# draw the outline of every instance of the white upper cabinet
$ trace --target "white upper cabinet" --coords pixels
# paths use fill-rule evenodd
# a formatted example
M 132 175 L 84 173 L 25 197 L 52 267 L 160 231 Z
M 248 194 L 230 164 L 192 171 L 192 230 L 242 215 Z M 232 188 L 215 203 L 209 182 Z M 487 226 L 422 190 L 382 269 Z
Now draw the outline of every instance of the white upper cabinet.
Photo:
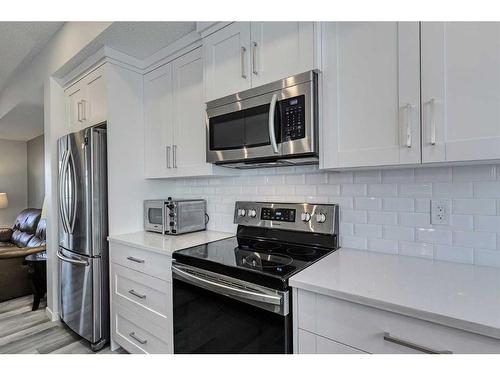
M 206 101 L 208 101 L 242 91 L 251 87 L 250 32 L 250 22 L 236 22 L 206 37 L 203 42 L 204 58 L 205 94 Z
M 203 39 L 204 59 L 205 101 L 209 101 L 278 80 L 289 76 L 307 71 L 315 68 L 315 53 L 317 49 L 316 26 L 315 22 L 234 22 Z
M 172 169 L 172 154 L 171 150 L 173 141 L 173 120 L 172 113 L 173 109 L 172 90 L 172 64 L 167 64 L 144 76 L 144 111 L 145 133 L 145 172 L 147 177 L 152 177 L 166 174 L 168 169 Z
M 323 83 L 322 102 L 323 114 L 322 125 L 321 168 L 361 167 L 420 163 L 420 92 L 419 69 L 419 23 L 379 22 L 340 22 L 338 23 L 324 23 L 322 33 L 322 79 Z
M 422 156 L 423 162 L 458 161 L 500 159 L 500 23 L 476 22 L 423 22 L 422 27 L 422 111 L 423 115 L 422 128 L 423 139 Z
M 251 31 L 252 79 L 252 86 L 255 87 L 290 76 L 310 70 L 314 68 L 314 22 L 251 22 Z
M 75 132 L 87 127 L 99 124 L 107 120 L 107 107 L 105 77 L 105 66 L 104 64 L 86 75 L 77 82 L 65 90 L 66 98 L 66 120 L 70 132 Z

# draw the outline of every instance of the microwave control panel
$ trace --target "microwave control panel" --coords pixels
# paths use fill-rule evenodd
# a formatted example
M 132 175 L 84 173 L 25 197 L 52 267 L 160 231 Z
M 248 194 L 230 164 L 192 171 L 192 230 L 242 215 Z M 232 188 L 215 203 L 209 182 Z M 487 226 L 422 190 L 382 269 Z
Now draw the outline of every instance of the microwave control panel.
M 281 109 L 282 129 L 282 140 L 286 142 L 304 138 L 305 136 L 305 95 L 295 97 L 286 99 L 280 102 Z

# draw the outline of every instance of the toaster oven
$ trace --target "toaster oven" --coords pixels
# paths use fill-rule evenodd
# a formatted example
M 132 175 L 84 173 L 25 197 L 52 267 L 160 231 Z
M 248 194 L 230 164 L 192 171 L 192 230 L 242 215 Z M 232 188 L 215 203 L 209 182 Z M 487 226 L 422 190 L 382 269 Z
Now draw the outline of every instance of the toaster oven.
M 190 200 L 191 199 L 179 200 L 175 200 L 169 197 L 167 200 L 146 200 L 144 203 L 144 227 L 146 231 L 156 232 L 163 234 L 170 234 L 174 235 L 204 230 L 206 229 L 207 220 L 206 207 L 206 201 L 202 199 Z

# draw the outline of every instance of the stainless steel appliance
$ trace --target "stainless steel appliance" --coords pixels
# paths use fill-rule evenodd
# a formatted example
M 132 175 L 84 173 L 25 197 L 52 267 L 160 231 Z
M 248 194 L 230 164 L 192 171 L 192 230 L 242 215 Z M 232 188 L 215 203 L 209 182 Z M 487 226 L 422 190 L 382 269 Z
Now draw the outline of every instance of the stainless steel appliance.
M 238 225 L 236 237 L 226 239 L 174 252 L 172 265 L 173 281 L 174 353 L 292 353 L 292 319 L 291 290 L 287 282 L 290 277 L 338 248 L 338 220 L 339 210 L 337 205 L 249 202 L 236 202 L 234 221 Z
M 67 135 L 59 139 L 58 144 L 59 174 L 58 178 L 59 194 L 59 249 L 57 254 L 59 265 L 59 286 L 60 290 L 59 313 L 62 320 L 71 329 L 90 342 L 92 350 L 99 350 L 109 339 L 108 249 L 106 237 L 108 233 L 107 197 L 106 126 L 100 125 Z
M 318 163 L 318 77 L 316 71 L 310 71 L 213 101 L 207 103 L 207 162 L 219 164 L 230 167 L 243 169 L 261 167 L 269 167 Z
M 175 200 L 170 197 L 166 200 L 146 200 L 144 203 L 144 224 L 145 230 L 165 234 L 173 234 L 173 235 L 205 230 L 208 217 L 206 213 L 206 200 L 198 199 Z

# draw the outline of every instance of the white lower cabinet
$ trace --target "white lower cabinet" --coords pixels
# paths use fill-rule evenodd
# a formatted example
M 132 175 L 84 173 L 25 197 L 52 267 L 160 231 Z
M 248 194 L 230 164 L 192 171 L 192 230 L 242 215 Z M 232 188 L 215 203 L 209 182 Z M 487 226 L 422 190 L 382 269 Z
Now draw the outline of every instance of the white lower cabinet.
M 425 321 L 386 311 L 298 289 L 294 295 L 297 299 L 295 304 L 296 308 L 294 320 L 295 352 L 300 353 L 328 353 L 337 354 L 349 352 L 364 352 L 378 354 L 395 354 L 400 353 L 407 354 L 430 353 L 459 353 L 463 354 L 486 353 L 500 353 L 500 340 Z
M 125 245 L 110 243 L 110 256 L 111 320 L 111 337 L 114 344 L 118 344 L 130 353 L 161 353 L 166 354 L 173 353 L 172 287 L 171 272 L 171 257 L 155 253 Z

